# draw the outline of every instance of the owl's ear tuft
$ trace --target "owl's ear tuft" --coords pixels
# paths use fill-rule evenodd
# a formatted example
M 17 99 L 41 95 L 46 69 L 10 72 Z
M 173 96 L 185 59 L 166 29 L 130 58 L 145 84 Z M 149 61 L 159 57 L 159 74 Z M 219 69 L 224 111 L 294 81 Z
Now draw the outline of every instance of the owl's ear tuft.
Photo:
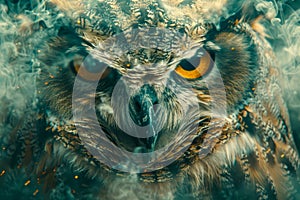
M 269 1 L 245 1 L 242 7 L 242 14 L 245 21 L 251 24 L 252 23 L 258 19 L 260 18 L 263 19 L 263 18 L 269 20 L 274 19 L 277 15 L 277 5 L 274 4 L 276 3 Z
M 263 37 L 269 37 L 266 33 L 264 26 L 264 21 L 270 21 L 277 17 L 278 12 L 276 3 L 269 1 L 245 1 L 245 3 L 243 4 L 241 12 L 243 21 L 244 21 L 251 25 L 252 29 Z

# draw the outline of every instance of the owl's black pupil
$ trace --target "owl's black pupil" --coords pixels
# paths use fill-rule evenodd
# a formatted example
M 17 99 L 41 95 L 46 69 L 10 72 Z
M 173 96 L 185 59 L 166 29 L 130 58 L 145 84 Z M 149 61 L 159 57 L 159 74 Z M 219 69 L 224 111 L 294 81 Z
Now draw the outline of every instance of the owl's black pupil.
M 98 65 L 97 63 L 93 62 L 91 63 L 89 63 L 85 65 L 86 69 L 90 72 L 95 72 L 93 73 L 99 72 Z
M 106 65 L 103 63 L 95 59 L 91 58 L 87 58 L 84 62 L 84 65 L 86 69 L 90 72 L 95 73 L 102 72 L 104 68 Z
M 200 62 L 201 58 L 200 58 L 196 56 L 193 57 L 188 59 L 185 59 L 181 60 L 181 62 L 179 64 L 183 69 L 187 71 L 191 71 L 196 69 Z

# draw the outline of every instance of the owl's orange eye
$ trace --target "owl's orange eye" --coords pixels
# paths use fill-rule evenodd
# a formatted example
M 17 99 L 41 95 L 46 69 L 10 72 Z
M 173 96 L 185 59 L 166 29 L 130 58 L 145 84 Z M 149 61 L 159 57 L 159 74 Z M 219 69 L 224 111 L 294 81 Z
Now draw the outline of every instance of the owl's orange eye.
M 75 57 L 71 63 L 71 66 L 76 74 L 81 78 L 87 81 L 97 81 L 101 79 L 103 79 L 109 75 L 110 70 L 107 64 L 106 64 L 95 59 L 91 57 L 87 57 L 84 59 L 81 57 Z
M 177 66 L 175 70 L 176 73 L 182 77 L 188 79 L 195 79 L 200 78 L 209 73 L 212 68 L 214 64 L 213 59 L 209 53 L 203 49 L 202 49 L 197 52 L 197 54 L 190 58 L 182 60 Z

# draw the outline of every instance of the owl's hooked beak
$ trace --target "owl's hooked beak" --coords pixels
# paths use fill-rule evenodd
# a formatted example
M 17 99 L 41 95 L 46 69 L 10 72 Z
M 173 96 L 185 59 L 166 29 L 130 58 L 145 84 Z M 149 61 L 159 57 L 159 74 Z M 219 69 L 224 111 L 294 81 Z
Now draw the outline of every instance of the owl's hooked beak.
M 158 100 L 157 95 L 153 87 L 148 84 L 142 86 L 139 92 L 133 96 L 130 100 L 129 106 L 129 110 L 130 116 L 134 123 L 139 126 L 148 126 L 149 130 L 147 135 L 151 136 L 147 138 L 145 142 L 145 148 L 149 150 L 153 150 L 158 136 L 158 134 L 156 130 L 156 123 L 155 108 L 158 104 Z

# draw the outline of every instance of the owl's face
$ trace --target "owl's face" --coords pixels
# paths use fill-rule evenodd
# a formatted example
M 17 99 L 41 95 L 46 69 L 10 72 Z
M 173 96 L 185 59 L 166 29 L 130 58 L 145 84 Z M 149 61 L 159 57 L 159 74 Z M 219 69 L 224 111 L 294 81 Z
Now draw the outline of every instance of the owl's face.
M 85 17 L 75 21 L 77 28 L 67 27 L 62 27 L 57 37 L 53 38 L 46 46 L 42 52 L 41 59 L 44 64 L 40 80 L 43 98 L 47 103 L 48 115 L 57 117 L 66 126 L 72 124 L 76 126 L 81 141 L 91 153 L 100 160 L 98 154 L 101 148 L 103 137 L 123 150 L 136 153 L 147 153 L 162 149 L 168 151 L 173 161 L 181 157 L 191 147 L 197 149 L 197 153 L 208 155 L 207 149 L 214 149 L 215 142 L 208 142 L 223 135 L 222 129 L 230 123 L 228 116 L 237 114 L 253 94 L 254 76 L 259 67 L 260 58 L 256 53 L 258 49 L 253 32 L 247 30 L 251 26 L 245 22 L 240 22 L 241 12 L 216 25 L 212 19 L 200 14 L 196 20 L 188 16 L 168 14 L 169 8 L 165 5 L 165 11 L 156 2 L 143 5 L 136 4 L 136 13 L 128 14 L 134 18 L 127 19 L 123 24 L 119 19 L 110 18 L 115 9 L 111 8 L 102 14 L 102 7 L 111 6 L 108 2 L 97 3 L 83 4 L 96 13 L 97 17 L 92 18 L 92 14 L 85 13 Z M 189 7 L 182 5 L 182 13 Z M 129 15 L 122 11 L 118 11 L 120 15 Z M 53 1 L 60 7 L 60 2 Z M 226 2 L 219 1 L 220 6 Z M 160 160 L 166 159 L 162 154 Z M 92 116 L 96 115 L 96 121 Z
M 283 136 L 290 130 L 282 128 L 283 121 L 276 114 L 285 110 L 276 104 L 269 105 L 270 100 L 275 103 L 281 97 L 269 92 L 271 85 L 277 84 L 275 78 L 268 77 L 277 74 L 273 68 L 271 48 L 265 38 L 265 33 L 261 23 L 268 23 L 268 19 L 260 17 L 261 12 L 249 11 L 255 7 L 256 2 L 218 1 L 211 3 L 204 1 L 182 4 L 174 7 L 163 1 L 143 3 L 131 2 L 126 3 L 90 2 L 64 4 L 60 1 L 53 1 L 54 5 L 65 12 L 69 19 L 68 25 L 63 25 L 59 30 L 58 35 L 54 37 L 41 49 L 40 58 L 43 64 L 39 81 L 41 99 L 46 105 L 46 121 L 52 126 L 55 133 L 54 137 L 62 147 L 57 152 L 69 151 L 73 153 L 62 153 L 71 163 L 94 173 L 102 169 L 139 172 L 142 180 L 149 180 L 148 172 L 156 172 L 150 180 L 154 182 L 162 182 L 190 170 L 189 175 L 202 180 L 207 176 L 198 177 L 197 170 L 207 171 L 207 165 L 216 176 L 220 166 L 228 165 L 228 158 L 238 157 L 254 150 L 249 150 L 256 146 L 256 138 L 259 142 L 271 140 L 269 135 L 257 135 L 256 130 L 282 130 Z M 274 148 L 273 142 L 265 142 L 263 149 Z M 265 125 L 271 123 L 275 126 Z M 214 176 L 207 174 L 209 178 Z

